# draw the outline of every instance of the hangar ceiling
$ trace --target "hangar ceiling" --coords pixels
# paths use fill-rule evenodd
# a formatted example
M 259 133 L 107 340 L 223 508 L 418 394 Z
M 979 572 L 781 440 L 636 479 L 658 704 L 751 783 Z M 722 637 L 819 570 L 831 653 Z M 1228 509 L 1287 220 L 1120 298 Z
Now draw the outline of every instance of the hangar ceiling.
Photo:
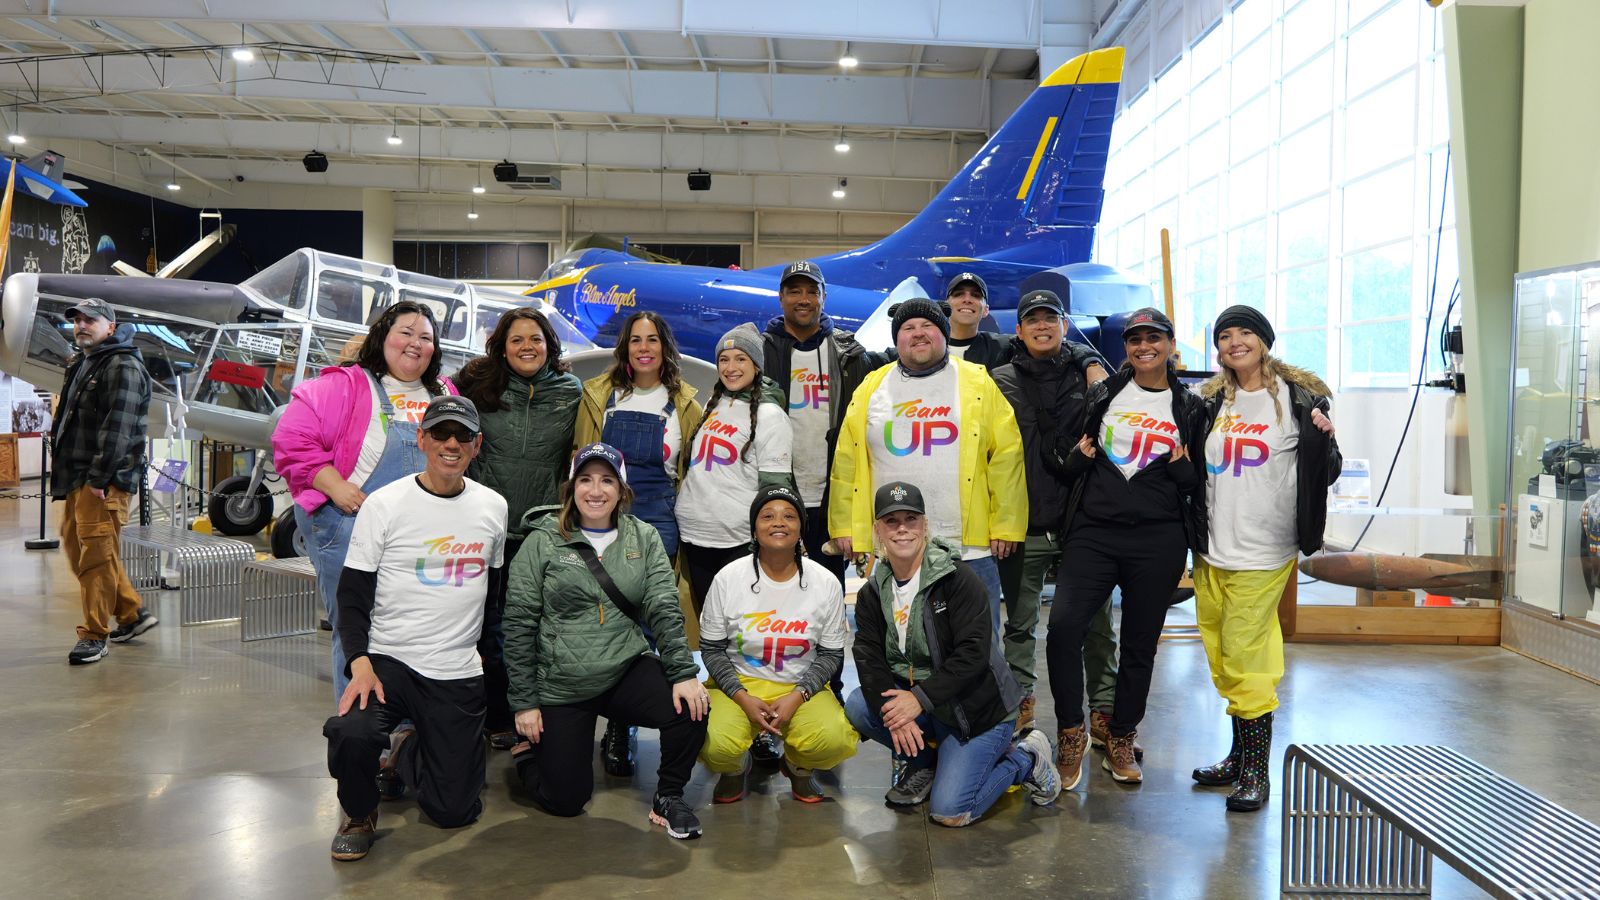
M 0 99 L 7 122 L 27 133 L 30 153 L 46 142 L 84 141 L 125 153 L 150 185 L 195 175 L 219 184 L 233 179 L 448 194 L 485 184 L 489 199 L 510 193 L 493 182 L 487 167 L 504 158 L 559 173 L 562 195 L 754 205 L 778 196 L 825 194 L 841 176 L 853 180 L 851 208 L 915 208 L 963 162 L 1036 83 L 1041 58 L 1062 60 L 1088 47 L 1099 23 L 1116 11 L 1113 0 L 991 0 L 982 4 L 921 0 L 823 0 L 785 4 L 727 0 L 273 0 L 0 0 Z M 682 173 L 701 166 L 745 186 L 733 199 L 679 195 Z M 312 148 L 329 156 L 325 174 L 305 173 L 299 159 Z M 237 62 L 229 50 L 249 46 L 255 58 Z M 841 68 L 846 53 L 860 64 Z

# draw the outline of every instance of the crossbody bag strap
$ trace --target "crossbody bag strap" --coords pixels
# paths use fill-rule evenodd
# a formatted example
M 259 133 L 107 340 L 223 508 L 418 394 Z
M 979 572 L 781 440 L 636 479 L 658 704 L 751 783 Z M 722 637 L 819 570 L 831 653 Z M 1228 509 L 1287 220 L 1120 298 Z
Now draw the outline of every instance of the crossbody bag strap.
M 593 547 L 585 542 L 572 545 L 577 553 L 582 557 L 593 576 L 607 596 L 617 608 L 637 624 L 641 624 L 641 610 L 624 596 L 602 564 Z

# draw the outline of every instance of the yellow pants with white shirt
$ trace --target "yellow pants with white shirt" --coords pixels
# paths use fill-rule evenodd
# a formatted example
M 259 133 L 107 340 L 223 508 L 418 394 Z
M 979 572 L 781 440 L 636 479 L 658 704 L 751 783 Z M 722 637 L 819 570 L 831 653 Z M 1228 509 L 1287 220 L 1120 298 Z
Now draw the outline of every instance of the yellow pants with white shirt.
M 1212 680 L 1219 694 L 1228 701 L 1227 714 L 1249 720 L 1273 711 L 1279 706 L 1276 689 L 1284 674 L 1283 640 L 1276 609 L 1289 577 L 1296 571 L 1294 559 L 1272 570 L 1229 570 L 1217 568 L 1197 557 L 1193 571 L 1198 626 L 1207 656 Z
M 846 718 L 842 707 L 831 690 L 824 689 L 801 705 L 783 730 L 784 754 L 791 767 L 806 769 L 831 769 L 855 754 L 861 739 Z M 709 770 L 720 774 L 735 774 L 744 770 L 746 752 L 762 729 L 749 719 L 742 708 L 709 680 L 705 683 L 711 697 L 707 736 L 699 757 Z M 741 684 L 755 697 L 770 703 L 796 689 L 795 685 L 740 676 Z

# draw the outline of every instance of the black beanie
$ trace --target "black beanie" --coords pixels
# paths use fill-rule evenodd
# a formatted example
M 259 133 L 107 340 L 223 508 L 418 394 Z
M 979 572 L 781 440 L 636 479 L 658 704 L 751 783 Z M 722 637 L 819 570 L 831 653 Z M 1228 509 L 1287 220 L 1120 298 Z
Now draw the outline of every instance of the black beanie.
M 1221 312 L 1216 319 L 1213 329 L 1213 346 L 1217 344 L 1221 332 L 1231 327 L 1245 327 L 1258 336 L 1269 350 L 1275 341 L 1275 332 L 1264 314 L 1255 308 L 1244 305 L 1233 305 Z
M 804 504 L 798 494 L 787 486 L 770 486 L 758 492 L 750 508 L 749 514 L 751 541 L 755 542 L 756 523 L 761 509 L 768 503 L 774 500 L 782 500 L 791 504 L 797 510 L 801 531 L 805 526 L 806 511 Z
M 941 332 L 947 341 L 950 335 L 950 327 L 948 317 L 939 304 L 925 298 L 914 298 L 897 304 L 892 314 L 892 340 L 897 340 L 902 326 L 909 320 L 915 318 L 925 318 L 932 322 Z

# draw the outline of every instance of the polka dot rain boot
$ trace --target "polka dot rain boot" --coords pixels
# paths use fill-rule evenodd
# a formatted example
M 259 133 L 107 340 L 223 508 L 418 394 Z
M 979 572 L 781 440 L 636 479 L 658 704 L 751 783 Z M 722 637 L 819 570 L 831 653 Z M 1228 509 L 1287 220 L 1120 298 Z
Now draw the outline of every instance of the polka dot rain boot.
M 1273 713 L 1267 713 L 1255 719 L 1238 720 L 1240 757 L 1240 771 L 1238 783 L 1226 802 L 1229 811 L 1257 811 L 1264 805 L 1270 794 L 1269 771 L 1270 767 Z

